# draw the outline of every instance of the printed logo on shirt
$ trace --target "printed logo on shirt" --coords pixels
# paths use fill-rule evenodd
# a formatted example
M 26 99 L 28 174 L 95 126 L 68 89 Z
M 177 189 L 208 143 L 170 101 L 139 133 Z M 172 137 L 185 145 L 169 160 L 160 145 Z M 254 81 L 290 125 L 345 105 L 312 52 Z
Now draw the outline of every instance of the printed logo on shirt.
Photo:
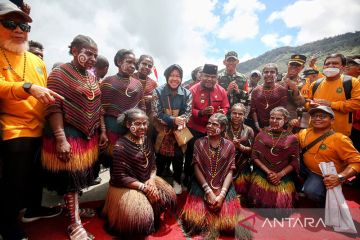
M 343 88 L 342 87 L 338 87 L 336 90 L 337 93 L 339 94 L 343 92 Z
M 320 147 L 321 150 L 326 150 L 327 148 L 326 144 L 321 144 Z
M 43 72 L 41 67 L 40 66 L 36 66 L 35 69 L 37 73 L 43 75 Z

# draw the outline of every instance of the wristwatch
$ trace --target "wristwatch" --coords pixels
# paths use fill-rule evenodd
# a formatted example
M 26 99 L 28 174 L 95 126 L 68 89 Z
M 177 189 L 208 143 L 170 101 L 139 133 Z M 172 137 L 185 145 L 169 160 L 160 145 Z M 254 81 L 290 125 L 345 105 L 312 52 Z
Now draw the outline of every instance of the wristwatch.
M 345 182 L 346 179 L 345 178 L 342 174 L 337 174 L 338 178 L 341 183 Z
M 30 90 L 32 86 L 32 83 L 26 82 L 23 84 L 23 88 L 25 92 L 30 93 Z

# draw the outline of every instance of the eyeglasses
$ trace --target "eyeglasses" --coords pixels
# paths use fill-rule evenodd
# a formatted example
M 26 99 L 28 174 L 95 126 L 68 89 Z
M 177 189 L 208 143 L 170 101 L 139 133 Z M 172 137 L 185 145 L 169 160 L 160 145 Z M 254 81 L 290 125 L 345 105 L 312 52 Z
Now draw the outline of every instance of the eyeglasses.
M 315 114 L 311 115 L 311 118 L 314 119 L 318 118 L 322 120 L 327 118 L 328 116 L 329 118 L 329 115 L 324 113 L 318 113 L 320 114 Z
M 15 30 L 19 25 L 19 27 L 23 32 L 30 32 L 31 28 L 31 26 L 26 23 L 17 23 L 11 20 L 1 20 L 1 24 L 7 29 L 11 30 Z

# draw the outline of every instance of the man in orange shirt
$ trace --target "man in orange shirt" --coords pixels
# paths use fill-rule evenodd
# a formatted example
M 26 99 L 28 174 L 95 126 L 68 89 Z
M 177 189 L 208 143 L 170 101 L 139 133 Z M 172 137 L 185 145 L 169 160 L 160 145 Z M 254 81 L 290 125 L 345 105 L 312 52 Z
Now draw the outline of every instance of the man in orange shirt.
M 345 90 L 343 86 L 344 77 L 343 73 L 346 63 L 346 58 L 341 54 L 332 54 L 325 58 L 323 69 L 323 73 L 326 77 L 321 82 L 318 86 L 315 92 L 313 92 L 313 87 L 316 82 L 312 83 L 309 90 L 309 96 L 310 102 L 306 104 L 306 108 L 316 107 L 322 105 L 331 107 L 335 114 L 335 118 L 333 126 L 334 130 L 349 136 L 351 131 L 351 118 L 349 118 L 349 113 L 360 109 L 360 83 L 358 79 L 354 78 L 351 79 L 351 98 L 346 100 Z
M 32 21 L 29 15 L 23 12 L 11 2 L 2 3 L 0 5 L 0 124 L 2 133 L 1 152 L 1 158 L 2 174 L 0 178 L 0 234 L 5 239 L 23 239 L 27 237 L 17 222 L 20 209 L 27 207 L 24 217 L 24 221 L 30 221 L 45 217 L 51 217 L 59 214 L 60 210 L 41 207 L 42 193 L 40 150 L 43 122 L 43 111 L 44 105 L 55 101 L 54 96 L 62 98 L 50 89 L 45 88 L 47 76 L 45 66 L 41 59 L 26 51 L 28 44 L 28 34 L 31 28 L 28 23 Z
M 346 136 L 340 133 L 333 132 L 329 135 L 332 130 L 332 125 L 334 122 L 336 117 L 333 110 L 329 107 L 325 106 L 319 106 L 311 109 L 309 112 L 311 116 L 310 124 L 311 128 L 301 130 L 298 135 L 300 145 L 303 155 L 303 161 L 301 164 L 301 171 L 306 177 L 303 188 L 303 190 L 309 199 L 324 204 L 326 193 L 326 189 L 331 189 L 343 183 L 348 179 L 360 172 L 360 154 L 354 147 L 350 139 Z M 334 162 L 334 164 L 338 174 L 327 175 L 323 176 L 322 175 L 319 165 L 320 162 Z M 303 149 L 325 134 L 329 134 L 326 138 L 323 138 L 306 151 Z

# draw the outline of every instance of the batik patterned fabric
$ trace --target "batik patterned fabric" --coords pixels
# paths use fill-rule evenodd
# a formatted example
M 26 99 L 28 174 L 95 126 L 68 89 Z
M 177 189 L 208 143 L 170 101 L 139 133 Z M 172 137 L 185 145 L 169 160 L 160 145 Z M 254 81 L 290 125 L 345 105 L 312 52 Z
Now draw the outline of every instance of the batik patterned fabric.
M 111 230 L 122 235 L 128 235 L 132 236 L 139 235 L 147 235 L 155 231 L 159 222 L 160 214 L 167 209 L 174 209 L 176 202 L 176 195 L 172 187 L 159 177 L 155 177 L 155 183 L 159 192 L 161 201 L 157 202 L 150 202 L 143 192 L 136 190 L 127 188 L 127 185 L 135 181 L 139 181 L 145 183 L 150 177 L 151 172 L 155 170 L 155 157 L 152 145 L 145 138 L 144 145 L 144 151 L 139 151 L 138 145 L 130 141 L 126 138 L 120 138 L 117 143 L 114 150 L 114 157 L 110 175 L 111 177 L 109 190 L 107 195 L 103 212 L 107 217 L 108 224 Z M 145 153 L 149 159 L 146 161 Z
M 296 136 L 283 131 L 279 132 L 270 131 L 269 129 L 265 129 L 256 136 L 253 147 L 252 159 L 258 159 L 269 169 L 277 173 L 282 171 L 286 166 L 290 165 L 294 167 L 294 171 L 281 178 L 280 184 L 276 186 L 267 181 L 267 174 L 254 164 L 254 170 L 250 178 L 250 185 L 248 193 L 248 201 L 256 207 L 265 208 L 293 208 L 295 200 L 295 193 L 294 178 L 298 172 L 299 168 L 299 144 Z
M 192 183 L 191 188 L 184 207 L 180 217 L 185 231 L 190 235 L 209 232 L 220 232 L 230 234 L 234 236 L 235 228 L 241 218 L 240 213 L 241 207 L 233 185 L 231 184 L 221 209 L 220 211 L 216 213 L 209 210 L 209 209 L 204 201 L 204 192 L 195 178 Z M 193 164 L 197 164 L 205 179 L 208 184 L 217 196 L 229 171 L 235 169 L 234 159 L 235 155 L 235 148 L 232 142 L 223 138 L 221 139 L 219 159 L 217 166 L 217 176 L 212 176 L 208 152 L 209 145 L 208 136 L 195 141 Z
M 100 86 L 102 95 L 101 102 L 105 112 L 104 120 L 105 118 L 106 131 L 109 142 L 107 150 L 108 155 L 112 157 L 112 153 L 114 145 L 120 136 L 119 129 L 118 131 L 117 117 L 122 113 L 127 110 L 137 107 L 145 111 L 144 106 L 141 100 L 143 97 L 143 93 L 144 93 L 142 85 L 140 81 L 132 77 L 128 78 L 124 78 L 118 74 L 114 75 L 106 78 L 102 81 Z
M 238 148 L 236 148 L 235 161 L 236 170 L 234 170 L 233 176 L 235 189 L 238 194 L 246 194 L 248 190 L 249 181 L 251 172 L 250 155 L 249 153 L 245 153 L 241 152 Z M 241 132 L 239 133 L 234 132 L 231 127 L 228 128 L 226 134 L 226 138 L 231 141 L 235 138 L 240 139 L 241 144 L 247 147 L 251 147 L 254 139 L 254 131 L 248 126 L 242 123 Z
M 69 162 L 63 162 L 57 157 L 56 142 L 53 132 L 48 123 L 46 124 L 43 137 L 42 156 L 42 164 L 46 172 L 46 184 L 49 189 L 56 190 L 60 195 L 70 191 L 76 192 L 88 186 L 93 179 L 92 170 L 92 166 L 97 159 L 98 155 L 98 144 L 100 120 L 102 113 L 100 95 L 100 91 L 94 77 L 88 73 L 88 82 L 84 83 L 85 78 L 75 71 L 71 64 L 67 63 L 53 70 L 48 79 L 48 88 L 58 93 L 63 96 L 65 100 L 56 100 L 55 104 L 49 106 L 45 111 L 48 116 L 53 113 L 61 113 L 63 116 L 65 136 L 71 147 L 71 158 Z

